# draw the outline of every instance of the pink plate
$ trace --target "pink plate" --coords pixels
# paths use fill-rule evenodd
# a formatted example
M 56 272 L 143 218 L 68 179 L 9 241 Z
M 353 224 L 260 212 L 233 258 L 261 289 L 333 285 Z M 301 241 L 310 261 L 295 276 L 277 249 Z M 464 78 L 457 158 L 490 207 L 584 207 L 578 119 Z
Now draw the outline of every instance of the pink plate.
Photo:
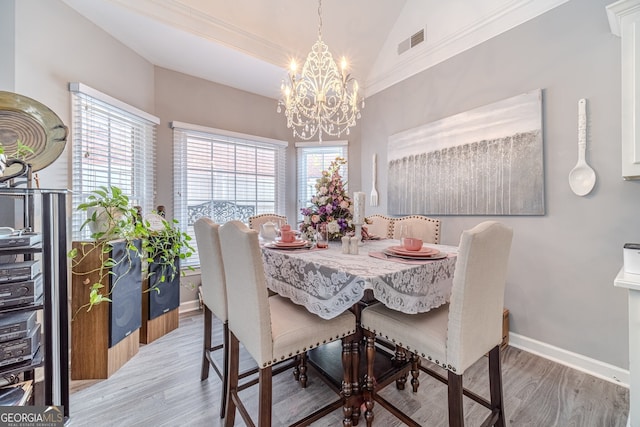
M 400 246 L 390 246 L 387 250 L 392 253 L 398 254 L 399 255 L 410 256 L 418 258 L 426 258 L 434 256 L 441 252 L 437 249 L 432 248 L 423 246 L 420 250 L 416 251 L 411 251 L 407 250 Z
M 303 247 L 309 242 L 305 240 L 297 240 L 293 242 L 287 242 L 275 241 L 273 244 L 274 247 L 284 248 Z

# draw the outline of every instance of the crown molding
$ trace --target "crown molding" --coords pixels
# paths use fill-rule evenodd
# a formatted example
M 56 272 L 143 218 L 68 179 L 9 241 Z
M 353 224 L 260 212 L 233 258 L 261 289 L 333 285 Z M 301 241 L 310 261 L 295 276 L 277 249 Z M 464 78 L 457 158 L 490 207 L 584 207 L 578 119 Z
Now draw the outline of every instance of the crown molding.
M 114 4 L 141 15 L 153 18 L 173 27 L 215 42 L 226 47 L 236 50 L 255 58 L 274 64 L 288 64 L 288 58 L 280 46 L 270 41 L 208 14 L 187 6 L 177 0 L 108 0 Z
M 616 2 L 606 6 L 606 8 L 608 19 L 612 33 L 617 36 L 621 36 L 621 21 L 624 16 L 634 13 L 640 12 L 640 0 L 620 0 Z

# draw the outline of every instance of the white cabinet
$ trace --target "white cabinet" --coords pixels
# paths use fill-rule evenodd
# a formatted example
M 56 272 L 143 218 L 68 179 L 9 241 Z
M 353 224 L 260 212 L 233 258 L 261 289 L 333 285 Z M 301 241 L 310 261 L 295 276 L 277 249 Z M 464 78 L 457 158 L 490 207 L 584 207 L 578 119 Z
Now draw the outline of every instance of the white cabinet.
M 622 83 L 622 175 L 624 179 L 640 179 L 640 0 L 621 0 L 606 6 L 606 8 L 612 33 L 621 37 Z
M 640 329 L 640 275 L 625 273 L 623 267 L 618 273 L 614 281 L 614 286 L 628 289 L 629 334 L 629 353 L 630 391 L 630 406 L 629 417 L 627 427 L 640 427 L 640 335 L 638 332 Z

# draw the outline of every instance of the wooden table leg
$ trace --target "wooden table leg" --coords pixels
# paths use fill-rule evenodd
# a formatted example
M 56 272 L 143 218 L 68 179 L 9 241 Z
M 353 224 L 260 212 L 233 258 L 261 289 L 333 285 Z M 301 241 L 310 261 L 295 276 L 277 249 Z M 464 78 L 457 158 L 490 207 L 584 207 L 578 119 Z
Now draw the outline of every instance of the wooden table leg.
M 374 407 L 374 375 L 373 368 L 376 350 L 375 347 L 375 335 L 371 333 L 366 333 L 366 350 L 367 362 L 366 385 L 364 386 L 366 393 L 365 408 L 366 406 L 365 417 L 367 427 L 371 427 L 373 423 L 374 417 L 373 409 Z
M 360 410 L 360 405 L 362 401 L 362 390 L 360 386 L 360 354 L 359 350 L 360 340 L 361 339 L 357 338 L 352 341 L 351 355 L 352 365 L 351 375 L 352 387 L 352 395 L 355 397 L 352 412 L 352 422 L 353 426 L 357 426 L 359 421 L 361 411 Z
M 352 412 L 353 414 L 352 405 L 352 366 L 351 353 L 352 345 L 351 341 L 346 338 L 342 340 L 342 359 L 343 371 L 342 394 L 344 399 L 343 408 L 343 427 L 352 427 Z

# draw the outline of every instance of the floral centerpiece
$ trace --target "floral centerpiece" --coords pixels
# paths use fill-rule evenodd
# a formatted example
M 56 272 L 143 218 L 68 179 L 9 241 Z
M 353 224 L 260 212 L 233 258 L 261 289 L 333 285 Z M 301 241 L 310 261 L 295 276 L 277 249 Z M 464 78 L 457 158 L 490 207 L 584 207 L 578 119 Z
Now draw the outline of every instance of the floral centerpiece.
M 340 174 L 340 167 L 346 164 L 346 160 L 342 157 L 338 157 L 332 161 L 328 170 L 322 171 L 322 177 L 318 179 L 315 185 L 316 193 L 311 199 L 311 205 L 300 210 L 304 218 L 299 230 L 308 237 L 312 237 L 319 224 L 326 224 L 328 235 L 330 239 L 338 239 L 350 231 L 354 231 L 352 207 L 352 201 L 345 190 L 342 178 Z

